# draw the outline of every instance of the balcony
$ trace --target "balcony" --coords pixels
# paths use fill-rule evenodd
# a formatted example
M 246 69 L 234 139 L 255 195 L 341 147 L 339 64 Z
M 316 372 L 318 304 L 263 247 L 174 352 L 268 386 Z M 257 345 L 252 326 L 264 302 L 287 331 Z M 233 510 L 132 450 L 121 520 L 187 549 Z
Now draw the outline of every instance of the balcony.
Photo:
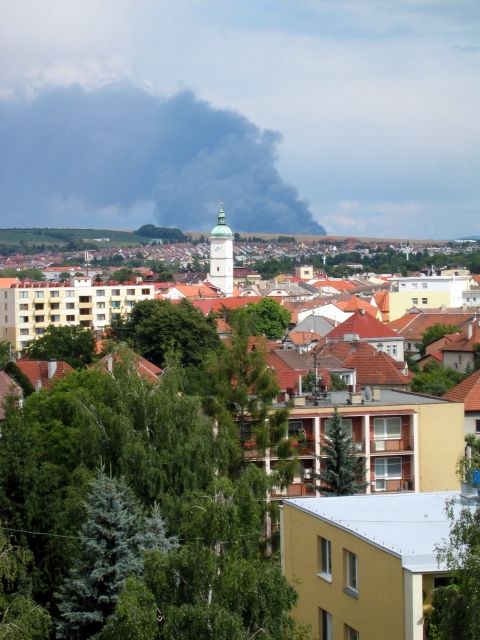
M 394 453 L 403 452 L 409 452 L 413 451 L 413 438 L 398 438 L 396 439 L 378 439 L 370 441 L 370 450 L 372 454 L 379 453 L 385 453 L 396 452 Z
M 371 485 L 371 489 L 372 493 L 398 492 L 403 491 L 414 491 L 414 484 L 411 478 L 404 477 L 400 479 L 377 478 L 373 481 Z
M 271 497 L 279 499 L 284 498 L 290 497 L 315 496 L 315 489 L 312 483 L 295 482 L 288 486 L 289 487 L 282 488 L 274 486 L 271 491 Z

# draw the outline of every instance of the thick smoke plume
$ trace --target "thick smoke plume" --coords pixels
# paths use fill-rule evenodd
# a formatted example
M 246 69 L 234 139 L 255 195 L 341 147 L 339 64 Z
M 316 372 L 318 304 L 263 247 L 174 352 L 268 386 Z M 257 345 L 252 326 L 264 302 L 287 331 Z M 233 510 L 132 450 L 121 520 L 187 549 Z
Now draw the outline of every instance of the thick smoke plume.
M 209 230 L 221 199 L 225 202 L 229 222 L 236 231 L 256 232 L 325 233 L 295 189 L 283 181 L 276 168 L 276 148 L 280 137 L 278 133 L 261 130 L 238 113 L 215 108 L 187 90 L 167 99 L 161 99 L 141 89 L 120 85 L 89 91 L 74 87 L 44 90 L 31 100 L 3 100 L 0 105 L 0 226 L 122 226 L 131 228 L 154 218 L 159 225 L 180 227 L 185 230 Z

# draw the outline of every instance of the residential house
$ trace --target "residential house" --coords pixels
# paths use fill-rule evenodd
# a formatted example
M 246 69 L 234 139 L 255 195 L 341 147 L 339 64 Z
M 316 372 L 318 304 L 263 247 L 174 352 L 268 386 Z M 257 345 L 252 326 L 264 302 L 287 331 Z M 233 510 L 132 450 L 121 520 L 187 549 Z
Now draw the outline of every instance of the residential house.
M 480 345 L 480 321 L 476 320 L 467 324 L 464 328 L 464 333 L 451 335 L 448 341 L 439 348 L 442 355 L 442 363 L 444 367 L 454 369 L 463 372 L 471 371 L 474 367 L 476 354 L 476 350 Z
M 463 402 L 465 415 L 464 428 L 465 435 L 475 434 L 480 437 L 480 370 L 476 370 L 452 389 L 446 393 L 443 397 L 454 402 Z
M 8 398 L 12 397 L 17 398 L 18 401 L 21 402 L 23 395 L 22 390 L 16 382 L 5 373 L 5 371 L 0 371 L 0 422 L 5 419 L 5 405 L 8 400 Z
M 286 499 L 281 508 L 280 530 L 282 572 L 300 596 L 293 614 L 299 622 L 310 626 L 315 640 L 426 640 L 433 588 L 445 584 L 446 566 L 438 563 L 436 546 L 448 538 L 450 525 L 445 509 L 447 501 L 452 500 L 453 515 L 458 516 L 464 505 L 458 493 L 450 492 L 402 493 L 383 495 L 360 495 L 343 497 Z
M 378 351 L 383 351 L 399 362 L 403 362 L 404 358 L 403 337 L 398 334 L 390 328 L 369 314 L 364 309 L 360 309 L 355 312 L 346 320 L 331 330 L 324 338 L 325 342 L 340 341 L 352 341 L 365 342 L 371 345 Z
M 16 361 L 16 365 L 29 381 L 36 392 L 44 388 L 50 388 L 54 382 L 66 376 L 75 370 L 66 362 L 55 360 L 42 361 L 40 360 L 32 360 L 23 358 Z

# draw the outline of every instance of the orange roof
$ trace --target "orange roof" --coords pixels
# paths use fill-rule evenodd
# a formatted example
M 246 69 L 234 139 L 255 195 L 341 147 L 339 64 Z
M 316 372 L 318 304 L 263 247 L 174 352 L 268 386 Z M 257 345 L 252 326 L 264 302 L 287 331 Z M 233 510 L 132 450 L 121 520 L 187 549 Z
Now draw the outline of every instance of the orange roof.
M 372 317 L 376 318 L 379 312 L 379 310 L 375 307 L 361 298 L 353 295 L 347 300 L 342 300 L 335 303 L 337 307 L 346 312 L 354 312 L 359 310 L 363 310 L 367 312 Z
M 351 334 L 358 335 L 360 339 L 373 339 L 386 338 L 390 339 L 395 338 L 399 339 L 402 338 L 387 326 L 372 316 L 362 310 L 358 310 L 343 322 L 329 332 L 325 337 L 328 340 L 335 339 L 342 340 L 345 334 Z
M 226 321 L 221 318 L 216 318 L 216 324 L 217 332 L 223 334 L 232 334 L 233 332 L 232 328 Z
M 327 287 L 336 289 L 338 291 L 349 291 L 355 288 L 354 284 L 348 281 L 342 280 L 317 280 L 311 284 L 316 288 L 320 288 Z
M 196 285 L 175 284 L 173 288 L 180 292 L 184 296 L 187 298 L 193 298 L 218 297 L 217 289 L 207 284 L 204 283 Z
M 49 365 L 49 361 L 32 360 L 23 358 L 16 361 L 16 365 L 29 380 L 36 391 L 42 388 L 48 388 L 57 380 L 74 371 L 74 369 L 67 363 L 63 361 L 57 361 L 51 363 L 54 367 L 53 375 L 49 377 L 48 369 Z
M 9 288 L 19 283 L 19 279 L 16 277 L 0 277 L 0 288 Z
M 318 352 L 322 356 L 329 355 L 334 356 L 342 361 L 344 368 L 352 368 L 356 370 L 357 382 L 360 386 L 374 385 L 390 386 L 396 386 L 401 385 L 405 386 L 409 384 L 410 378 L 399 370 L 398 363 L 385 352 L 379 352 L 368 343 L 355 341 L 356 342 L 335 342 L 329 343 L 321 347 Z
M 385 290 L 377 291 L 373 296 L 377 306 L 383 314 L 389 314 L 389 291 Z
M 477 370 L 444 395 L 443 398 L 456 402 L 463 402 L 465 405 L 465 411 L 480 411 L 480 370 Z
M 434 324 L 450 324 L 458 327 L 462 327 L 472 318 L 472 313 L 458 312 L 460 311 L 450 312 L 444 312 L 440 311 L 433 311 L 412 313 L 408 313 L 397 319 L 387 323 L 388 326 L 406 339 L 413 341 L 420 341 L 422 338 L 422 333 Z
M 288 336 L 291 343 L 297 346 L 302 346 L 311 344 L 311 342 L 321 340 L 321 336 L 315 332 L 309 331 L 305 332 L 295 331 L 291 331 Z
M 251 304 L 260 302 L 263 298 L 259 296 L 251 297 L 237 297 L 219 298 L 199 300 L 191 300 L 192 305 L 199 309 L 207 316 L 210 312 L 220 312 L 223 306 L 227 309 L 236 309 Z
M 136 353 L 133 361 L 138 375 L 152 381 L 158 381 L 159 376 L 162 372 L 162 369 Z M 122 358 L 119 352 L 105 355 L 104 357 L 99 360 L 98 364 L 100 364 L 107 372 L 112 373 L 112 369 L 114 365 L 122 362 Z

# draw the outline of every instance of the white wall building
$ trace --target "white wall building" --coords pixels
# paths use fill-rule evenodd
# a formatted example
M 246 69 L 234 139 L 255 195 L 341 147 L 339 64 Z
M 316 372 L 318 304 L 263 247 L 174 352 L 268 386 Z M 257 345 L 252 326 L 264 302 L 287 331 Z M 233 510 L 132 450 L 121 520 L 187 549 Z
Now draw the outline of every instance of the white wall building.
M 233 233 L 226 223 L 225 211 L 221 208 L 218 214 L 217 224 L 212 230 L 209 237 L 210 245 L 210 272 L 208 278 L 209 281 L 223 292 L 225 296 L 229 297 L 233 295 Z

